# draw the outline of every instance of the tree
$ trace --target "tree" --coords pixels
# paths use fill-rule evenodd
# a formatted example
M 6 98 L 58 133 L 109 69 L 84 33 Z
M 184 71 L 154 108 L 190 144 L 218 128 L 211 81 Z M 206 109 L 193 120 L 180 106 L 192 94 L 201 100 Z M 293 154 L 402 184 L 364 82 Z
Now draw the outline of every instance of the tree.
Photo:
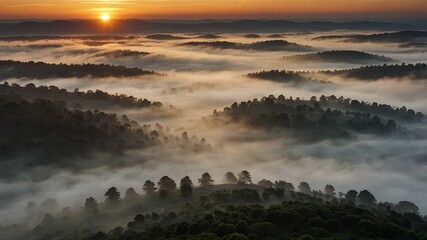
M 335 189 L 332 185 L 328 184 L 327 186 L 326 184 L 324 191 L 325 195 L 332 197 L 334 197 L 336 194 Z
M 244 170 L 238 174 L 238 183 L 243 184 L 251 184 L 252 182 L 251 176 L 249 172 L 246 170 Z
M 111 204 L 115 204 L 119 203 L 120 199 L 120 192 L 118 192 L 117 188 L 113 187 L 112 187 L 107 190 L 107 191 L 104 195 L 106 198 L 106 203 Z
M 228 173 L 225 173 L 224 178 L 224 182 L 231 184 L 236 184 L 238 182 L 236 177 L 235 177 L 234 173 L 230 172 L 226 172 Z
M 96 213 L 98 209 L 98 204 L 95 198 L 91 197 L 90 197 L 88 198 L 87 198 L 84 204 L 84 208 L 86 212 L 91 213 Z
M 274 184 L 269 180 L 263 179 L 261 180 L 256 184 L 258 185 L 265 188 L 272 188 Z
M 159 195 L 161 199 L 166 199 L 169 195 L 169 191 L 165 189 L 160 189 L 159 191 Z
M 278 180 L 280 181 L 275 181 L 274 186 L 276 187 L 274 188 L 280 189 L 284 189 L 286 191 L 294 191 L 295 189 L 292 183 L 289 183 L 283 180 Z
M 360 204 L 367 206 L 373 206 L 376 202 L 376 200 L 373 194 L 372 194 L 367 190 L 362 190 L 358 195 L 358 199 Z
M 139 198 L 139 194 L 137 193 L 136 193 L 135 189 L 131 187 L 132 188 L 128 188 L 125 193 L 125 199 L 128 200 L 135 200 Z
M 177 188 L 174 180 L 167 176 L 163 176 L 158 182 L 157 184 L 158 184 L 160 190 L 172 190 Z
M 418 206 L 416 206 L 413 202 L 407 201 L 401 201 L 395 206 L 395 210 L 400 213 L 410 213 L 419 214 L 419 210 Z
M 144 183 L 143 188 L 143 189 L 146 193 L 147 194 L 152 194 L 158 189 L 155 187 L 155 183 L 149 180 L 148 180 Z
M 357 201 L 358 192 L 354 190 L 349 190 L 345 195 L 345 199 L 349 202 L 356 203 Z
M 204 187 L 212 185 L 214 181 L 211 176 L 208 172 L 205 172 L 199 180 L 198 178 L 198 181 L 200 185 L 200 186 Z
M 192 193 L 192 186 L 193 184 L 189 176 L 185 176 L 185 177 L 181 179 L 180 184 L 180 191 L 182 196 L 187 197 L 191 195 Z
M 308 183 L 306 182 L 301 182 L 298 186 L 298 190 L 302 193 L 306 194 L 310 194 L 311 193 L 311 189 Z

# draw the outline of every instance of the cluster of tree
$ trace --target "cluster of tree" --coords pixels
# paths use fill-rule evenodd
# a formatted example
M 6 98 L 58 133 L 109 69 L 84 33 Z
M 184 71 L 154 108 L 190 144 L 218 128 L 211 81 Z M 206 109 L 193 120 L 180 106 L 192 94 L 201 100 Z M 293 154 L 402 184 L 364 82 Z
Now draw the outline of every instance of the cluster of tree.
M 199 90 L 206 89 L 210 90 L 215 88 L 218 85 L 214 83 L 198 82 L 187 86 L 177 87 L 171 87 L 161 92 L 162 95 L 176 94 L 183 93 L 191 93 L 195 92 Z
M 377 55 L 359 51 L 343 50 L 334 50 L 332 51 L 327 51 L 314 53 L 310 53 L 305 55 L 297 55 L 284 57 L 285 60 L 294 61 L 303 61 L 324 62 L 334 62 L 342 63 L 340 62 L 355 63 L 381 63 L 396 62 L 391 58 Z
M 246 76 L 250 78 L 255 78 L 264 80 L 268 80 L 276 82 L 284 83 L 294 85 L 315 84 L 331 84 L 331 82 L 326 81 L 322 81 L 310 78 L 293 71 L 288 71 L 284 70 L 282 71 L 276 70 L 273 70 L 269 71 L 264 71 L 252 73 L 250 73 Z
M 99 53 L 94 55 L 96 57 L 117 58 L 136 58 L 146 56 L 150 54 L 151 53 L 139 51 L 134 51 L 126 49 L 124 50 L 119 50 L 107 51 Z
M 257 34 L 247 34 L 242 37 L 246 38 L 261 38 L 261 36 Z
M 206 39 L 214 39 L 223 38 L 223 36 L 216 34 L 203 34 L 205 35 L 200 35 L 195 38 Z
M 107 233 L 99 232 L 83 239 L 87 240 L 115 238 L 124 239 L 229 239 L 265 239 L 269 237 L 273 239 L 358 239 L 363 238 L 372 239 L 426 239 L 427 223 L 419 215 L 417 206 L 410 201 L 402 201 L 396 204 L 384 203 L 376 204 L 376 199 L 369 191 L 365 190 L 358 192 L 350 189 L 346 194 L 340 193 L 338 198 L 333 185 L 326 185 L 323 192 L 312 190 L 307 182 L 301 182 L 298 187 L 298 192 L 294 190 L 292 184 L 281 181 L 272 182 L 264 179 L 257 184 L 263 188 L 258 189 L 253 185 L 239 181 L 232 173 L 228 172 L 224 177 L 235 183 L 245 184 L 244 187 L 231 190 L 224 189 L 216 190 L 207 195 L 203 195 L 186 204 L 180 212 L 168 211 L 159 214 L 155 212 L 136 215 L 134 219 L 127 224 L 126 229 L 118 226 Z M 213 181 L 208 173 L 204 173 L 199 181 L 201 187 L 210 186 Z M 164 184 L 171 188 L 177 188 L 175 183 L 163 176 L 159 182 L 159 189 Z M 187 199 L 188 195 L 183 194 L 183 186 L 191 186 L 192 182 L 187 176 L 181 180 L 181 195 Z M 106 196 L 118 197 L 117 189 L 108 189 Z M 242 171 L 239 175 L 239 179 L 244 175 L 251 177 L 247 171 Z M 85 205 L 92 205 L 93 199 L 89 197 Z M 270 201 L 274 204 L 264 204 Z M 289 189 L 280 188 L 285 186 Z
M 213 115 L 203 119 L 207 124 L 216 127 L 230 124 L 241 123 L 257 127 L 261 127 L 266 129 L 279 128 L 297 131 L 297 137 L 305 138 L 313 140 L 332 138 L 347 138 L 352 136 L 352 132 L 356 132 L 381 135 L 392 134 L 398 134 L 402 136 L 410 134 L 407 130 L 396 124 L 394 120 L 390 119 L 386 120 L 370 113 L 343 111 L 337 109 L 333 110 L 329 108 L 323 109 L 318 103 L 310 104 L 305 101 L 295 100 L 291 98 L 287 99 L 282 95 L 277 98 L 272 95 L 268 97 L 264 97 L 260 100 L 256 99 L 250 101 L 238 103 L 234 103 L 229 107 L 227 107 L 221 112 L 214 110 Z
M 122 198 L 118 188 L 112 187 L 104 193 L 105 199 L 102 203 L 92 197 L 88 197 L 81 208 L 73 212 L 69 206 L 59 211 L 58 203 L 53 199 L 48 199 L 38 206 L 35 202 L 28 203 L 26 210 L 27 216 L 33 216 L 40 212 L 43 216 L 38 218 L 41 223 L 30 230 L 18 225 L 0 228 L 2 234 L 8 233 L 21 234 L 19 239 L 59 239 L 68 238 L 79 239 L 90 236 L 103 237 L 123 239 L 132 235 L 133 239 L 155 239 L 162 236 L 168 239 L 180 238 L 185 236 L 175 236 L 177 225 L 191 225 L 207 215 L 216 215 L 233 205 L 237 208 L 246 209 L 243 214 L 229 213 L 226 218 L 217 221 L 227 224 L 235 224 L 242 220 L 246 221 L 249 226 L 255 223 L 262 223 L 268 218 L 276 227 L 264 231 L 262 236 L 259 229 L 242 233 L 246 239 L 264 239 L 267 235 L 275 238 L 285 236 L 297 239 L 305 234 L 319 239 L 321 233 L 334 238 L 341 233 L 349 233 L 355 237 L 384 237 L 383 224 L 390 222 L 397 226 L 397 232 L 399 239 L 418 239 L 413 237 L 421 233 L 427 226 L 425 221 L 420 218 L 417 205 L 408 201 L 401 201 L 397 204 L 377 202 L 373 194 L 366 190 L 360 191 L 350 190 L 345 193 L 338 192 L 330 183 L 321 191 L 313 190 L 307 182 L 301 182 L 295 189 L 292 183 L 280 180 L 274 182 L 264 179 L 253 185 L 250 173 L 245 170 L 236 175 L 230 171 L 225 174 L 223 180 L 227 184 L 214 186 L 214 180 L 210 174 L 206 172 L 197 180 L 199 187 L 193 186 L 193 181 L 187 176 L 183 177 L 178 185 L 174 180 L 167 176 L 161 177 L 157 183 L 149 180 L 143 184 L 142 189 L 145 194 L 138 194 L 134 188 L 128 188 Z M 198 226 L 196 234 L 207 233 L 215 234 L 218 239 L 228 239 L 227 234 L 222 234 L 218 223 L 208 223 L 215 226 L 211 230 Z M 363 220 L 375 221 L 380 230 L 372 231 L 372 226 L 364 223 L 357 227 L 358 222 Z M 101 230 L 105 231 L 118 224 L 126 228 L 116 227 L 106 234 L 94 232 Z M 321 230 L 307 230 L 315 226 L 325 229 Z M 192 239 L 191 232 L 187 232 L 185 238 Z M 205 235 L 195 236 L 195 239 L 204 239 Z M 313 211 L 305 209 L 308 205 L 314 207 Z M 233 223 L 227 220 L 232 218 L 239 218 Z M 185 232 L 186 227 L 177 227 Z M 289 209 L 281 209 L 276 206 L 282 206 Z M 283 229 L 278 232 L 271 229 Z M 153 231 L 160 235 L 153 235 Z M 82 229 L 81 233 L 75 230 Z M 248 229 L 256 228 L 255 225 Z M 409 237 L 403 238 L 409 233 Z
M 71 65 L 63 64 L 52 64 L 40 62 L 25 62 L 9 60 L 0 60 L 0 80 L 12 78 L 44 79 L 51 78 L 61 78 L 84 77 L 90 76 L 95 78 L 110 77 L 133 77 L 151 74 L 158 74 L 152 71 L 148 71 L 137 68 L 129 68 L 122 66 L 116 66 L 104 64 L 69 64 Z
M 412 48 L 427 49 L 427 43 L 425 42 L 410 42 L 408 43 L 404 43 L 399 45 L 399 47 L 404 48 Z
M 34 99 L 41 98 L 53 101 L 65 101 L 68 105 L 74 109 L 94 109 L 98 108 L 103 109 L 108 109 L 116 107 L 125 108 L 148 108 L 160 111 L 164 108 L 161 102 L 153 102 L 148 100 L 122 94 L 112 94 L 99 90 L 94 90 L 96 91 L 89 90 L 85 92 L 77 89 L 71 92 L 65 89 L 61 89 L 55 86 L 49 86 L 41 85 L 37 87 L 32 83 L 22 86 L 15 83 L 11 84 L 5 82 L 0 85 L 0 95 L 8 96 L 19 95 L 15 97 L 15 100 L 21 98 L 24 100 L 31 101 Z M 175 109 L 172 105 L 169 109 Z
M 245 50 L 268 51 L 296 51 L 307 52 L 316 50 L 313 47 L 290 42 L 283 40 L 270 40 L 266 41 L 261 41 L 253 43 L 240 43 L 223 41 L 205 42 L 196 42 L 194 41 L 181 44 L 178 46 L 200 47 L 204 47 L 218 49 L 225 49 Z
M 142 149 L 152 146 L 164 146 L 181 148 L 187 151 L 203 151 L 211 148 L 205 139 L 198 140 L 196 136 L 191 137 L 185 132 L 180 136 L 173 135 L 168 127 L 164 127 L 158 124 L 154 126 L 148 125 L 141 126 L 136 122 L 128 119 L 126 114 L 119 118 L 116 114 L 105 113 L 96 110 L 92 111 L 68 110 L 65 106 L 65 102 L 54 102 L 47 100 L 39 99 L 29 102 L 24 100 L 15 101 L 0 95 L 0 112 L 5 113 L 0 115 L 0 153 L 2 157 L 0 164 L 2 169 L 7 169 L 1 177 L 13 176 L 31 166 L 39 166 L 78 167 L 98 166 L 106 164 L 112 165 L 114 161 L 103 161 L 93 158 L 93 162 L 83 165 L 77 164 L 76 159 L 84 159 L 72 157 L 77 155 L 84 156 L 94 151 L 103 151 L 109 153 L 120 153 L 127 149 Z M 17 157 L 21 160 L 16 161 Z
M 172 35 L 168 34 L 153 34 L 145 36 L 145 38 L 156 40 L 177 40 L 188 39 L 187 37 L 177 36 Z
M 394 32 L 374 34 L 365 35 L 361 34 L 347 35 L 340 35 L 322 36 L 314 38 L 314 40 L 340 39 L 345 39 L 346 41 L 359 42 L 377 42 L 381 43 L 398 42 L 407 42 L 418 41 L 427 39 L 427 31 L 397 31 L 399 32 Z
M 359 68 L 340 70 L 329 71 L 324 71 L 318 72 L 331 76 L 343 76 L 356 79 L 372 81 L 387 78 L 406 78 L 414 80 L 423 80 L 427 79 L 427 64 L 423 63 L 412 64 L 408 64 L 402 63 L 403 64 L 387 65 L 388 64 L 380 65 L 364 66 Z

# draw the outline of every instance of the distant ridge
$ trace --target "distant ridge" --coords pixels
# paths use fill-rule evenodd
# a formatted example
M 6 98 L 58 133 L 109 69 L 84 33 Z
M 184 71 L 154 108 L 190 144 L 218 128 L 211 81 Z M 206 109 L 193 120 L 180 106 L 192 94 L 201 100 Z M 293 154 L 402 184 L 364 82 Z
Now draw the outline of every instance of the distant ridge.
M 282 20 L 239 20 L 226 22 L 214 21 L 205 21 L 201 22 L 193 21 L 187 21 L 189 22 L 127 19 L 125 20 L 112 20 L 108 26 L 104 25 L 97 20 L 58 20 L 47 22 L 26 21 L 17 23 L 0 24 L 0 35 L 6 36 L 19 35 L 35 35 L 100 34 L 150 33 L 165 33 L 196 32 L 200 33 L 213 32 L 238 32 L 243 33 L 256 32 L 275 33 L 285 31 L 322 31 L 338 29 L 394 30 L 399 30 L 410 29 L 417 30 L 418 26 L 407 24 L 388 23 L 364 21 L 346 22 L 340 23 L 336 22 L 320 21 L 302 22 Z

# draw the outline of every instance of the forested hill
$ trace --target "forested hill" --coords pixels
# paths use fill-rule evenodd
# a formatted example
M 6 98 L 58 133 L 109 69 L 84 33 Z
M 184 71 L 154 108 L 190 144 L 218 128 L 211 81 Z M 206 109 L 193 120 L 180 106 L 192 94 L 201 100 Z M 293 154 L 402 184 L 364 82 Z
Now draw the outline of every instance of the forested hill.
M 179 111 L 172 106 L 164 107 L 162 103 L 157 101 L 150 101 L 146 99 L 137 98 L 133 96 L 129 96 L 124 94 L 112 94 L 99 90 L 91 91 L 93 90 L 87 90 L 86 92 L 76 89 L 72 92 L 65 89 L 61 89 L 55 86 L 46 86 L 42 85 L 37 87 L 32 83 L 22 86 L 15 83 L 11 84 L 5 82 L 0 85 L 0 95 L 9 96 L 20 95 L 15 97 L 18 99 L 20 98 L 23 100 L 31 101 L 38 98 L 54 101 L 63 101 L 67 103 L 67 107 L 71 109 L 112 109 L 116 108 L 133 109 L 148 109 L 159 112 L 164 111 L 176 112 Z
M 415 64 L 411 64 L 381 65 L 365 66 L 363 67 L 351 69 L 329 71 L 322 71 L 318 73 L 329 75 L 327 76 L 342 76 L 350 78 L 369 81 L 373 81 L 382 79 L 393 78 L 403 79 L 405 78 L 409 79 L 422 81 L 427 79 L 427 64 L 423 63 L 419 63 Z
M 342 62 L 347 63 L 363 64 L 376 63 L 382 63 L 397 62 L 391 58 L 383 56 L 368 53 L 359 51 L 341 50 L 335 50 L 333 51 L 327 51 L 323 52 L 311 53 L 303 55 L 297 55 L 284 57 L 283 59 L 287 61 L 321 62 L 342 63 Z
M 282 71 L 276 70 L 271 70 L 269 71 L 264 71 L 252 73 L 247 74 L 247 77 L 252 78 L 271 81 L 288 84 L 293 85 L 317 84 L 332 84 L 332 82 L 324 81 L 319 80 L 304 76 L 301 74 L 293 71 L 289 71 L 283 70 Z
M 140 125 L 136 122 L 131 120 L 125 115 L 119 117 L 115 114 L 101 112 L 97 110 L 91 111 L 70 110 L 66 107 L 66 103 L 41 99 L 35 99 L 31 101 L 25 101 L 18 95 L 0 95 L 0 112 L 8 114 L 0 114 L 0 153 L 2 157 L 0 164 L 0 178 L 7 178 L 11 179 L 27 171 L 37 170 L 41 165 L 46 168 L 87 169 L 103 166 L 126 165 L 127 161 L 122 163 L 120 158 L 92 158 L 93 153 L 102 152 L 106 154 L 120 154 L 127 150 L 142 150 L 152 147 L 160 147 L 165 146 L 171 149 L 180 149 L 186 152 L 198 152 L 210 149 L 210 145 L 203 139 L 199 140 L 196 136 L 192 137 L 182 130 L 181 135 L 176 136 L 168 127 L 164 127 L 158 124 L 152 125 Z
M 316 40 L 335 39 L 339 39 L 347 41 L 356 42 L 371 42 L 386 43 L 390 43 L 394 42 L 399 43 L 423 41 L 427 39 L 427 31 L 399 31 L 397 32 L 382 33 L 363 35 L 364 34 L 342 35 L 337 35 L 321 36 L 314 39 Z
M 157 75 L 157 73 L 136 68 L 129 68 L 122 66 L 116 66 L 104 64 L 54 64 L 39 62 L 24 62 L 8 60 L 0 60 L 0 80 L 3 80 L 11 78 L 38 79 L 60 78 L 85 77 L 101 78 L 112 77 L 136 77 L 146 75 Z
M 251 43 L 240 43 L 223 41 L 203 42 L 196 42 L 194 41 L 181 44 L 178 46 L 194 47 L 220 49 L 248 50 L 265 51 L 288 51 L 305 52 L 316 51 L 313 47 L 290 42 L 283 40 L 271 40 L 267 41 L 262 41 Z
M 0 228 L 0 232 L 4 236 L 12 236 L 16 239 L 30 240 L 43 238 L 48 235 L 51 240 L 68 239 L 105 240 L 110 239 L 137 240 L 160 239 L 205 239 L 224 240 L 293 239 L 297 240 L 328 239 L 348 240 L 353 239 L 397 239 L 410 240 L 427 239 L 427 223 L 420 215 L 418 207 L 410 201 L 401 201 L 397 203 L 379 202 L 371 192 L 367 190 L 338 192 L 332 184 L 326 184 L 323 190 L 315 190 L 306 182 L 300 182 L 296 187 L 290 182 L 280 180 L 273 182 L 264 178 L 254 185 L 250 172 L 244 170 L 235 175 L 231 172 L 226 173 L 223 180 L 226 184 L 214 185 L 215 180 L 207 171 L 197 179 L 198 187 L 189 176 L 183 177 L 178 183 L 168 176 L 162 176 L 157 183 L 150 180 L 144 182 L 141 189 L 128 188 L 123 197 L 118 188 L 112 187 L 105 191 L 105 200 L 98 202 L 95 198 L 88 196 L 80 208 L 74 209 L 69 208 L 59 211 L 59 203 L 52 199 L 48 199 L 40 204 L 29 202 L 26 208 L 28 220 L 34 219 L 41 214 L 45 214 L 41 223 L 32 229 L 22 224 Z
M 290 97 L 286 99 L 282 94 L 277 98 L 271 95 L 268 97 L 264 97 L 260 100 L 256 99 L 247 102 L 235 103 L 221 111 L 214 111 L 212 115 L 203 119 L 203 122 L 209 126 L 216 127 L 232 124 L 240 124 L 267 129 L 282 129 L 300 138 L 314 140 L 318 140 L 332 138 L 349 138 L 355 133 L 359 133 L 381 135 L 396 135 L 405 136 L 412 135 L 409 131 L 399 125 L 392 119 L 384 119 L 374 114 L 369 113 L 377 109 L 381 113 L 380 109 L 388 108 L 384 106 L 380 107 L 376 104 L 372 106 L 362 105 L 358 101 L 348 105 L 349 100 L 340 99 L 341 104 L 336 97 L 330 97 L 331 104 L 326 103 L 324 95 L 320 100 L 325 107 L 322 107 L 320 103 L 314 98 L 310 101 L 306 101 Z M 408 113 L 404 107 L 406 113 L 390 110 L 383 110 L 385 115 L 393 115 L 393 118 L 400 118 L 401 114 L 411 116 L 410 119 L 416 120 L 422 118 L 421 112 L 417 114 L 412 110 Z M 348 110 L 339 110 L 338 108 L 347 109 Z M 337 102 L 332 104 L 333 99 Z M 363 109 L 367 109 L 364 113 Z

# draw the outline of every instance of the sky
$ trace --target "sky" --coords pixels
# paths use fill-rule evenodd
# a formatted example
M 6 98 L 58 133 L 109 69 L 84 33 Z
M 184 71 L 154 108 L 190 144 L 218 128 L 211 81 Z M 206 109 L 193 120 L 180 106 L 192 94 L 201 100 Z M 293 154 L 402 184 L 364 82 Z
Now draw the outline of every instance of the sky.
M 113 18 L 132 18 L 147 19 L 152 18 L 175 19 L 219 18 L 223 19 L 244 18 L 293 18 L 344 19 L 348 18 L 365 19 L 409 19 L 424 18 L 427 14 L 427 7 L 426 0 L 321 0 L 244 0 L 126 0 L 61 0 L 0 0 L 0 19 L 97 19 L 103 14 L 108 14 Z

